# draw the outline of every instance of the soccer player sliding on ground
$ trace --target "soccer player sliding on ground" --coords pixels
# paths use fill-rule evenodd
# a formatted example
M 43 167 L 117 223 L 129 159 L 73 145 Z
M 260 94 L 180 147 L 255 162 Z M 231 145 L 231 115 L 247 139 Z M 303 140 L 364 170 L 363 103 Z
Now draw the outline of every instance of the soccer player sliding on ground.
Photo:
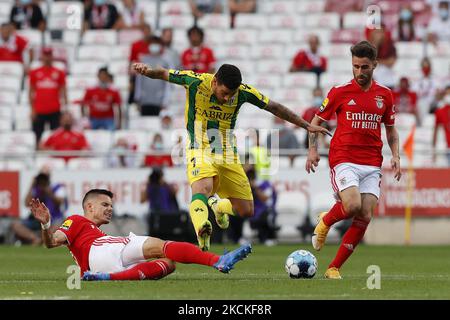
M 353 218 L 352 224 L 344 235 L 336 256 L 329 266 L 325 274 L 326 278 L 341 279 L 340 268 L 352 253 L 363 237 L 379 198 L 380 192 L 382 156 L 381 123 L 384 123 L 387 139 L 392 155 L 390 162 L 397 182 L 401 177 L 398 133 L 395 127 L 395 113 L 392 94 L 390 89 L 379 84 L 372 78 L 373 72 L 377 64 L 377 51 L 369 42 L 363 41 L 351 47 L 354 79 L 349 82 L 331 89 L 311 123 L 317 125 L 330 119 L 333 114 L 337 114 L 337 127 L 331 142 L 329 152 L 329 163 L 331 171 L 331 182 L 337 201 L 330 211 L 319 214 L 319 222 L 314 231 L 312 239 L 313 248 L 320 250 L 324 244 L 330 227 L 337 222 L 346 219 Z M 317 149 L 317 134 L 309 133 L 309 151 L 306 163 L 307 173 L 314 172 L 320 159 Z
M 208 219 L 208 205 L 213 210 L 218 226 L 223 229 L 229 228 L 229 215 L 238 215 L 242 217 L 250 217 L 254 213 L 252 193 L 249 182 L 240 162 L 233 133 L 239 111 L 243 104 L 247 102 L 267 111 L 278 117 L 314 133 L 322 133 L 331 135 L 328 130 L 320 126 L 312 125 L 286 107 L 268 98 L 250 85 L 243 84 L 240 70 L 235 65 L 225 64 L 220 67 L 216 74 L 199 74 L 192 71 L 168 70 L 161 67 L 154 68 L 142 63 L 137 63 L 132 66 L 136 72 L 149 78 L 162 80 L 184 86 L 186 93 L 185 119 L 188 136 L 186 157 L 188 178 L 192 191 L 192 198 L 189 210 L 200 248 L 205 251 L 209 250 L 212 227 L 211 223 Z
M 108 236 L 98 228 L 102 225 L 111 222 L 113 206 L 112 200 L 113 195 L 110 191 L 102 189 L 92 189 L 85 194 L 82 203 L 84 215 L 72 215 L 65 220 L 59 229 L 52 233 L 49 228 L 51 224 L 48 208 L 43 203 L 36 199 L 32 199 L 30 203 L 31 212 L 42 225 L 42 235 L 44 243 L 47 248 L 53 248 L 63 245 L 67 246 L 76 262 L 80 266 L 83 280 L 156 280 L 166 276 L 175 270 L 175 262 L 190 264 L 193 263 L 212 267 L 224 273 L 228 273 L 237 262 L 245 258 L 251 251 L 251 245 L 245 245 L 235 250 L 220 256 L 212 253 L 204 252 L 194 245 L 186 242 L 165 241 L 157 238 L 146 236 L 137 236 L 132 233 L 127 237 L 120 237 Z

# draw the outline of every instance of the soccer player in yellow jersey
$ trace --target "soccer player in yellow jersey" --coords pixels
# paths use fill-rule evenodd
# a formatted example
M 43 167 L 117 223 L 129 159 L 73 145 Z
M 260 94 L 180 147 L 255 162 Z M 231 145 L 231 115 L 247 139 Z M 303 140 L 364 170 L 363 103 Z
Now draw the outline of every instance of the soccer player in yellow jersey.
M 245 102 L 252 104 L 313 133 L 319 132 L 331 135 L 325 128 L 312 125 L 286 107 L 268 98 L 253 87 L 242 83 L 241 71 L 235 66 L 228 64 L 223 64 L 215 74 L 199 74 L 192 71 L 168 70 L 161 67 L 154 68 L 142 63 L 137 63 L 132 66 L 138 73 L 153 79 L 159 79 L 183 86 L 186 90 L 186 100 L 185 116 L 188 138 L 186 154 L 188 179 L 192 190 L 192 199 L 189 211 L 201 250 L 209 250 L 212 226 L 208 218 L 208 204 L 214 212 L 217 224 L 223 229 L 227 229 L 229 222 L 229 215 L 237 214 L 243 217 L 249 217 L 253 215 L 253 199 L 249 182 L 239 160 L 233 131 L 239 110 Z

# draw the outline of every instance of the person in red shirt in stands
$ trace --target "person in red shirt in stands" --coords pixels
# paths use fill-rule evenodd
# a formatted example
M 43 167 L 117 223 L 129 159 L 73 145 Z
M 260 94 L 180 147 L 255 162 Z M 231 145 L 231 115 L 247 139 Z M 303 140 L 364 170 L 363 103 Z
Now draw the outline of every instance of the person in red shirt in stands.
M 8 23 L 2 23 L 0 30 L 1 35 L 0 40 L 0 61 L 4 61 L 17 62 L 24 63 L 24 54 L 28 48 L 28 40 L 23 37 L 19 35 L 14 33 L 14 28 L 12 24 L 7 22 Z M 30 56 L 30 62 L 32 59 L 32 50 L 29 50 Z
M 91 129 L 104 129 L 113 131 L 113 130 L 121 128 L 122 117 L 121 108 L 121 99 L 120 92 L 115 88 L 114 88 L 110 82 L 110 75 L 107 68 L 100 68 L 98 72 L 98 79 L 99 81 L 97 85 L 86 90 L 83 100 L 82 111 L 84 115 L 88 108 Z
M 200 27 L 194 26 L 189 29 L 187 34 L 190 42 L 190 48 L 186 49 L 182 54 L 181 58 L 182 68 L 186 70 L 191 70 L 197 73 L 215 73 L 215 64 L 216 60 L 213 52 L 210 48 L 203 45 L 204 36 L 204 32 Z
M 435 125 L 433 131 L 433 139 L 432 143 L 433 149 L 433 161 L 436 162 L 436 148 L 439 128 L 441 127 L 444 128 L 447 145 L 447 154 L 448 166 L 450 166 L 450 85 L 445 89 L 445 94 L 443 98 L 443 106 L 435 111 Z
M 49 123 L 51 131 L 55 129 L 59 126 L 59 122 L 61 107 L 67 105 L 66 75 L 64 71 L 53 66 L 53 53 L 52 48 L 44 47 L 41 51 L 42 66 L 32 70 L 29 73 L 29 99 L 32 111 L 31 115 L 32 119 L 32 127 L 36 137 L 36 145 L 39 145 L 40 140 L 46 124 Z
M 152 33 L 152 29 L 150 25 L 148 24 L 144 24 L 141 29 L 143 38 L 132 43 L 130 51 L 130 58 L 129 56 L 130 65 L 135 62 L 140 62 L 140 60 L 139 56 L 143 54 L 145 54 L 143 55 L 149 54 L 149 47 L 151 43 Z
M 419 113 L 417 106 L 417 95 L 415 91 L 410 90 L 410 86 L 409 81 L 407 77 L 401 77 L 399 84 L 399 88 L 393 91 L 394 101 L 395 106 L 398 113 L 410 113 L 415 115 L 417 123 L 420 127 L 421 121 Z
M 320 43 L 318 35 L 310 35 L 308 40 L 309 46 L 309 50 L 302 50 L 297 53 L 293 60 L 292 64 L 290 68 L 290 72 L 315 72 L 319 77 L 321 73 L 327 71 L 327 59 L 323 56 L 320 55 L 319 50 Z
M 140 57 L 143 55 L 147 55 L 150 53 L 150 49 L 151 40 L 153 35 L 151 26 L 148 24 L 144 24 L 141 29 L 143 35 L 141 39 L 134 42 L 131 45 L 129 60 L 129 67 L 130 81 L 128 103 L 134 103 L 134 95 L 136 78 L 136 74 L 132 67 L 131 67 L 133 63 L 140 62 Z
M 85 150 L 89 149 L 89 145 L 83 133 L 82 132 L 78 132 L 72 129 L 73 125 L 73 117 L 71 113 L 66 111 L 61 114 L 60 127 L 50 135 L 46 141 L 40 144 L 39 149 L 42 150 L 67 151 Z M 63 158 L 66 162 L 72 158 L 75 158 L 75 156 L 57 156 Z

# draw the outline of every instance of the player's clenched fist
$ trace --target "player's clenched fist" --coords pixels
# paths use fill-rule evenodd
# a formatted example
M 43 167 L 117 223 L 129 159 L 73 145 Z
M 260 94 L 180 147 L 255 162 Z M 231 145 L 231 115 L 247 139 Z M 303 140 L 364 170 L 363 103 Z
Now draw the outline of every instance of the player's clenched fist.
M 153 69 L 150 66 L 143 63 L 134 63 L 133 65 L 133 69 L 138 73 L 145 76 L 148 76 L 149 72 Z

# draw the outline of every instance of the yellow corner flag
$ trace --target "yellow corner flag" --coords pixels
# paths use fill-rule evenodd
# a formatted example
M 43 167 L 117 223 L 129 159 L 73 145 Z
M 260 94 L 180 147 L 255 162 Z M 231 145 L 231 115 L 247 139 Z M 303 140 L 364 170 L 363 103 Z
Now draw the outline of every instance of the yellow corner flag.
M 413 187 L 414 189 L 413 182 L 413 177 L 414 173 L 413 164 L 414 142 L 415 128 L 415 124 L 414 124 L 409 135 L 408 136 L 403 146 L 403 149 L 408 159 L 408 166 L 407 197 L 407 201 L 405 209 L 405 244 L 409 245 L 411 241 L 411 231 L 410 233 L 411 227 L 412 209 L 413 203 L 412 205 Z

